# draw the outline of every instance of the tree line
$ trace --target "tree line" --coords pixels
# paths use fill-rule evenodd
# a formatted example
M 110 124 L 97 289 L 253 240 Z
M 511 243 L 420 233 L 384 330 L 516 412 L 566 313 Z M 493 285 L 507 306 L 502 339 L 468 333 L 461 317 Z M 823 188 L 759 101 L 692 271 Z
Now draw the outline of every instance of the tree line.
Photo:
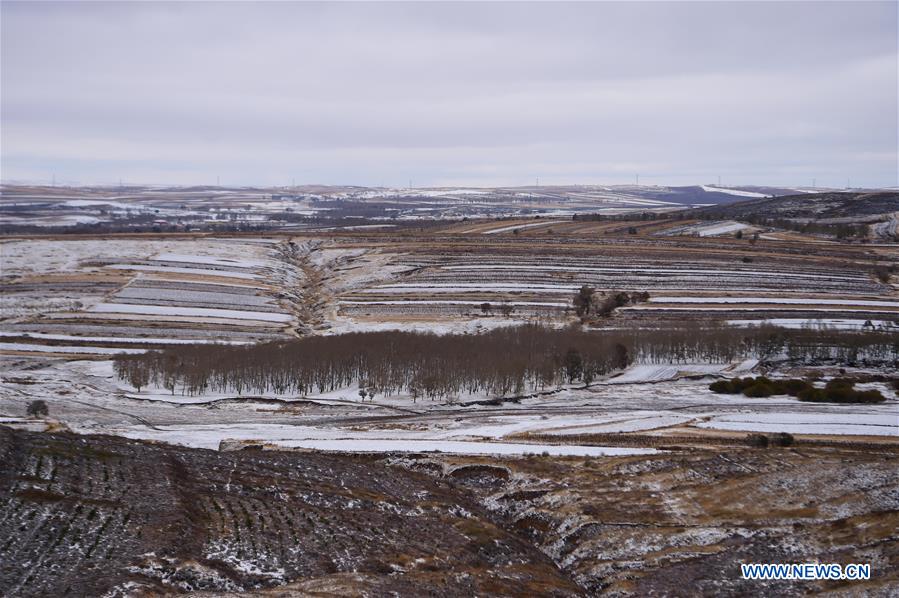
M 214 345 L 181 345 L 137 355 L 115 356 L 115 374 L 138 389 L 151 385 L 191 396 L 211 392 L 298 394 L 317 394 L 354 386 L 366 391 L 367 396 L 407 393 L 414 399 L 455 397 L 466 393 L 502 396 L 578 383 L 589 384 L 598 377 L 636 363 L 723 363 L 742 358 L 830 359 L 845 363 L 860 360 L 895 363 L 899 354 L 899 336 L 882 332 L 784 330 L 765 327 L 746 329 L 719 327 L 587 331 L 578 326 L 559 329 L 532 324 L 498 329 L 478 335 L 445 335 L 395 331 L 346 334 L 326 337 L 313 337 L 246 346 Z

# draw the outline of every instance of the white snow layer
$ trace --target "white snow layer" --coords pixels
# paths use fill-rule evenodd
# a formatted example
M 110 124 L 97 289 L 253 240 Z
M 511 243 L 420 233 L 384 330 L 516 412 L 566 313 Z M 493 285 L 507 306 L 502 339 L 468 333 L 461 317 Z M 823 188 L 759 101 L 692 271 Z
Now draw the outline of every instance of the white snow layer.
M 266 312 L 202 308 L 191 308 L 172 306 L 160 306 L 104 303 L 100 303 L 91 307 L 88 311 L 96 313 L 117 313 L 174 316 L 215 317 L 229 319 L 280 322 L 288 322 L 292 319 L 289 314 Z

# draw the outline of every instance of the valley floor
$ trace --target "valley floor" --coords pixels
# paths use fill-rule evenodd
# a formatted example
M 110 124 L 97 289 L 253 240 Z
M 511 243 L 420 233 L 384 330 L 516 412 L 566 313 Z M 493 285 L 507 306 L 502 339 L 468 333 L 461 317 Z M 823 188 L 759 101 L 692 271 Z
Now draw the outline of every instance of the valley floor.
M 889 336 L 899 330 L 899 279 L 881 267 L 899 260 L 897 245 L 826 242 L 808 235 L 737 239 L 730 221 L 587 221 L 517 218 L 381 231 L 256 235 L 172 235 L 68 236 L 2 239 L 0 335 L 0 594 L 120 596 L 188 592 L 215 597 L 247 592 L 263 595 L 796 595 L 815 591 L 888 596 L 899 587 L 899 488 L 899 396 L 884 380 L 894 374 L 886 360 L 837 364 L 821 360 L 715 363 L 640 363 L 592 381 L 509 396 L 463 395 L 435 401 L 392 395 L 361 401 L 356 386 L 305 395 L 210 393 L 192 396 L 155 387 L 133 388 L 115 376 L 111 356 L 195 343 L 248 344 L 360 331 L 397 330 L 471 334 L 531 322 L 559 328 L 576 323 L 571 297 L 584 284 L 601 294 L 649 290 L 650 295 L 588 325 L 595 330 L 713 327 L 870 331 Z M 881 391 L 887 401 L 876 404 L 807 403 L 787 396 L 756 398 L 710 392 L 713 379 L 762 374 L 821 379 L 853 374 L 868 380 L 856 388 Z M 740 562 L 871 562 L 872 580 L 862 583 L 765 583 L 740 580 Z M 790 447 L 751 448 L 747 434 L 793 434 Z M 35 400 L 47 402 L 48 416 L 28 417 L 25 410 Z

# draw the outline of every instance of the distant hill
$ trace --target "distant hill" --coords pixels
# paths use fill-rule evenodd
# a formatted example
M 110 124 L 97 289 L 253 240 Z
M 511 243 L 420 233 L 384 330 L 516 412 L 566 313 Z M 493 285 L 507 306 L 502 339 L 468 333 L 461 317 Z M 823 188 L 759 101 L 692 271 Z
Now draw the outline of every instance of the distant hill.
M 754 199 L 697 209 L 698 213 L 714 217 L 732 219 L 746 219 L 754 217 L 760 217 L 776 219 L 798 219 L 822 221 L 834 220 L 877 220 L 875 217 L 899 211 L 899 192 L 891 191 L 864 192 L 837 192 L 811 193 Z

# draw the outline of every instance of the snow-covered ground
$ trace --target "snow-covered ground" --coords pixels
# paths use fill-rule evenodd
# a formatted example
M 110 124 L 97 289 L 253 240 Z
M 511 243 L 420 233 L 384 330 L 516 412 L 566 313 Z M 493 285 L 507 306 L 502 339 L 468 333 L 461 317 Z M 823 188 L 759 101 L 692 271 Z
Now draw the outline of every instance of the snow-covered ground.
M 90 308 L 89 312 L 102 313 L 116 313 L 167 316 L 186 316 L 218 318 L 240 320 L 249 320 L 279 322 L 289 322 L 291 318 L 290 314 L 250 311 L 201 308 L 188 308 L 177 306 L 165 306 L 143 305 L 108 303 L 99 303 Z
M 94 200 L 77 199 L 73 200 L 67 200 L 61 203 L 68 207 L 114 207 L 123 210 L 131 210 L 140 211 L 141 207 L 139 204 L 129 204 L 117 201 L 99 200 Z
M 67 341 L 101 343 L 146 344 L 160 345 L 169 344 L 173 345 L 186 344 L 248 344 L 248 341 L 221 341 L 202 339 L 179 339 L 173 338 L 135 337 L 131 338 L 123 337 L 85 336 L 58 334 L 54 334 L 27 332 L 16 332 L 0 331 L 0 338 L 5 337 L 31 338 L 41 340 Z
M 147 343 L 165 345 L 205 342 L 245 343 L 286 337 L 293 317 L 279 292 L 281 262 L 266 238 L 220 239 L 212 238 L 100 239 L 62 239 L 0 241 L 4 276 L 13 282 L 2 294 L 2 337 L 11 340 L 0 348 L 0 352 L 23 351 L 63 354 L 114 354 L 128 351 L 102 345 Z M 94 346 L 78 347 L 86 342 Z
M 368 294 L 389 294 L 412 293 L 459 293 L 483 291 L 496 292 L 529 292 L 571 294 L 578 289 L 580 285 L 548 284 L 531 283 L 523 284 L 488 283 L 423 283 L 391 284 L 364 289 L 359 293 Z
M 899 321 L 882 320 L 826 318 L 813 319 L 791 318 L 770 318 L 753 320 L 749 319 L 727 320 L 728 325 L 747 327 L 765 325 L 771 325 L 789 329 L 821 328 L 845 330 L 861 330 L 872 327 L 876 330 L 891 330 L 899 332 Z
M 412 306 L 417 305 L 482 305 L 485 301 L 455 300 L 426 300 L 410 299 L 408 300 L 380 300 L 366 301 L 342 300 L 338 303 L 342 305 L 408 305 Z M 513 301 L 505 301 L 503 304 L 522 307 L 534 306 L 539 307 L 567 307 L 571 304 L 567 302 Z
M 701 237 L 714 236 L 721 235 L 749 228 L 748 225 L 737 222 L 728 222 L 705 227 L 701 227 L 697 230 L 697 234 Z
M 899 308 L 899 301 L 890 301 L 854 299 L 795 298 L 791 297 L 694 297 L 672 296 L 654 296 L 649 299 L 650 303 L 668 303 L 681 304 L 685 303 L 706 304 L 773 304 L 796 305 L 819 305 L 848 306 L 883 307 Z
M 661 412 L 657 414 L 649 411 L 640 413 L 637 417 L 632 416 L 600 423 L 590 423 L 554 429 L 544 429 L 541 433 L 564 436 L 568 435 L 613 433 L 647 431 L 674 426 L 688 424 L 695 419 L 688 415 L 680 415 L 668 412 Z
M 167 273 L 188 274 L 200 276 L 216 276 L 229 278 L 256 279 L 257 275 L 251 273 L 223 270 L 177 267 L 161 265 L 119 264 L 113 264 L 106 267 L 110 269 Z
M 765 194 L 761 193 L 728 188 L 709 185 L 702 185 L 701 188 L 707 192 L 724 193 L 730 195 L 751 198 L 762 198 L 767 197 Z
M 796 434 L 865 435 L 899 436 L 899 409 L 891 414 L 842 413 L 820 414 L 800 412 L 760 413 L 740 413 L 714 416 L 710 421 L 697 423 L 698 427 L 715 429 L 763 432 L 786 432 Z
M 97 270 L 95 266 L 87 265 L 93 262 L 110 259 L 121 260 L 127 259 L 142 260 L 160 259 L 155 256 L 169 254 L 179 256 L 199 264 L 204 257 L 222 260 L 239 260 L 247 262 L 268 262 L 269 250 L 266 245 L 272 242 L 257 243 L 252 239 L 236 241 L 232 239 L 174 239 L 168 240 L 158 239 L 146 240 L 132 239 L 91 239 L 39 240 L 8 240 L 2 242 L 3 267 L 5 275 L 64 273 Z M 241 265 L 233 262 L 228 265 Z
M 691 267 L 687 266 L 674 268 L 647 264 L 643 266 L 637 265 L 619 265 L 606 267 L 592 266 L 585 266 L 577 264 L 567 265 L 521 264 L 454 264 L 441 266 L 441 270 L 464 270 L 479 271 L 484 270 L 529 272 L 530 271 L 612 273 L 627 272 L 657 274 L 700 274 L 708 276 L 725 276 L 786 277 L 801 279 L 814 279 L 825 278 L 833 280 L 857 281 L 868 280 L 864 275 L 848 276 L 840 274 L 815 274 L 779 271 L 772 269 L 767 270 L 749 269 L 724 269 L 716 267 L 697 266 Z
M 540 454 L 559 456 L 612 456 L 649 454 L 658 452 L 652 449 L 566 445 L 532 444 L 488 442 L 384 440 L 306 440 L 302 441 L 284 441 L 277 444 L 287 447 L 349 452 L 436 452 L 460 454 L 511 455 Z
M 680 377 L 722 373 L 735 374 L 749 371 L 758 364 L 758 360 L 749 360 L 734 364 L 727 363 L 719 364 L 644 364 L 632 366 L 622 374 L 611 379 L 609 384 L 625 384 L 666 381 Z
M 0 351 L 32 352 L 49 353 L 72 354 L 86 355 L 91 354 L 101 355 L 130 354 L 136 354 L 145 353 L 146 349 L 96 347 L 74 346 L 46 345 L 22 343 L 0 343 Z
M 204 264 L 227 267 L 230 266 L 242 268 L 259 268 L 269 266 L 269 262 L 263 260 L 243 259 L 238 259 L 192 254 L 188 254 L 169 252 L 161 252 L 153 258 L 159 261 L 182 262 L 196 264 Z
M 698 311 L 705 312 L 770 312 L 776 309 L 770 306 L 747 306 L 737 303 L 725 307 L 694 304 L 690 307 L 682 306 L 664 306 L 643 304 L 618 308 L 623 311 L 659 311 L 682 312 L 694 312 Z M 794 311 L 811 312 L 825 314 L 833 314 L 835 307 L 812 307 L 788 308 L 778 306 L 775 311 Z M 852 311 L 862 314 L 876 314 L 887 317 L 898 312 L 887 309 L 878 309 L 866 308 L 864 309 L 852 309 Z M 856 305 L 846 306 L 839 306 L 847 309 L 853 307 L 858 308 L 865 307 Z
M 487 195 L 491 193 L 490 191 L 471 189 L 417 189 L 413 192 L 417 195 L 428 197 L 438 197 L 460 195 Z M 395 192 L 394 194 L 409 193 L 408 189 Z
M 280 335 L 291 320 L 280 276 L 282 266 L 266 238 L 244 239 L 3 241 L 3 275 L 34 278 L 35 285 L 52 276 L 73 288 L 43 302 L 29 302 L 27 294 L 0 337 L 4 363 L 0 385 L 0 418 L 19 426 L 28 400 L 47 399 L 52 416 L 81 433 L 108 433 L 215 448 L 224 440 L 238 439 L 329 450 L 435 450 L 492 454 L 617 454 L 601 447 L 528 444 L 527 434 L 553 435 L 563 443 L 575 434 L 634 432 L 660 434 L 692 427 L 744 431 L 760 429 L 818 434 L 894 436 L 898 409 L 894 392 L 880 385 L 891 401 L 878 405 L 835 405 L 802 403 L 788 396 L 759 399 L 710 393 L 710 377 L 744 375 L 757 364 L 642 364 L 585 388 L 546 389 L 546 393 L 512 402 L 485 404 L 486 395 L 458 396 L 446 401 L 411 400 L 410 396 L 379 396 L 362 404 L 354 387 L 308 396 L 239 397 L 232 393 L 212 393 L 191 397 L 157 388 L 134 389 L 114 379 L 107 354 L 141 352 L 142 348 L 79 347 L 78 342 L 175 344 L 228 338 L 227 333 L 236 328 L 236 343 L 252 342 L 253 334 Z M 323 247 L 310 254 L 310 265 L 321 269 L 328 289 L 318 298 L 325 307 L 321 335 L 366 330 L 419 330 L 440 333 L 476 332 L 526 321 L 524 308 L 516 318 L 470 317 L 485 300 L 451 300 L 456 293 L 523 293 L 507 306 L 561 309 L 570 305 L 563 295 L 574 293 L 587 274 L 599 280 L 623 273 L 643 280 L 670 276 L 682 281 L 683 297 L 667 289 L 636 309 L 733 310 L 755 303 L 819 307 L 821 320 L 849 326 L 825 313 L 839 307 L 879 308 L 890 315 L 899 303 L 872 290 L 846 291 L 815 300 L 797 293 L 827 280 L 849 286 L 871 283 L 869 274 L 846 269 L 833 273 L 818 267 L 740 268 L 735 264 L 598 260 L 547 260 L 531 263 L 490 255 L 482 261 L 468 255 L 447 261 L 397 257 L 377 249 Z M 724 277 L 764 281 L 743 291 L 746 297 L 729 297 L 715 285 L 701 298 L 691 281 Z M 353 314 L 366 306 L 400 306 L 394 318 Z M 764 297 L 775 281 L 794 279 L 797 289 L 778 297 Z M 403 306 L 438 306 L 422 315 L 403 314 Z M 407 293 L 420 300 L 404 301 L 375 295 Z M 94 355 L 98 361 L 71 361 L 77 354 Z M 487 231 L 553 224 L 542 221 Z M 356 306 L 345 315 L 334 309 L 339 305 Z M 12 355 L 39 351 L 56 355 Z M 110 281 L 94 290 L 93 280 Z M 505 301 L 489 301 L 498 309 Z
M 479 317 L 475 318 L 449 318 L 441 320 L 411 320 L 407 318 L 395 320 L 369 320 L 339 316 L 331 320 L 331 326 L 323 334 L 331 335 L 358 332 L 407 331 L 412 332 L 431 333 L 439 335 L 452 334 L 474 334 L 494 329 L 518 325 L 523 321 L 519 319 Z
M 895 437 L 899 428 L 899 403 L 894 392 L 880 382 L 864 386 L 881 390 L 890 399 L 883 404 L 855 405 L 804 403 L 792 397 L 747 398 L 741 395 L 719 395 L 707 390 L 711 378 L 695 379 L 682 377 L 719 370 L 725 376 L 743 375 L 755 365 L 753 361 L 715 366 L 659 364 L 632 367 L 620 376 L 602 380 L 588 388 L 568 387 L 512 402 L 490 405 L 478 404 L 485 396 L 456 397 L 453 401 L 412 400 L 407 396 L 379 396 L 363 403 L 353 387 L 307 396 L 238 396 L 234 393 L 210 393 L 192 397 L 156 388 L 135 389 L 115 378 L 110 361 L 22 361 L 6 368 L 0 387 L 0 416 L 10 425 L 20 425 L 27 402 L 40 397 L 48 402 L 51 416 L 80 433 L 104 433 L 217 449 L 222 441 L 235 440 L 261 442 L 288 447 L 354 451 L 440 451 L 485 454 L 518 454 L 531 453 L 608 455 L 621 453 L 601 447 L 586 447 L 574 440 L 575 446 L 528 442 L 528 434 L 558 437 L 561 444 L 574 435 L 637 432 L 650 435 L 681 434 L 693 427 L 729 431 Z
M 546 226 L 556 224 L 560 224 L 566 221 L 555 220 L 553 221 L 543 221 L 532 223 L 513 225 L 483 231 L 483 234 L 495 234 L 541 226 Z

